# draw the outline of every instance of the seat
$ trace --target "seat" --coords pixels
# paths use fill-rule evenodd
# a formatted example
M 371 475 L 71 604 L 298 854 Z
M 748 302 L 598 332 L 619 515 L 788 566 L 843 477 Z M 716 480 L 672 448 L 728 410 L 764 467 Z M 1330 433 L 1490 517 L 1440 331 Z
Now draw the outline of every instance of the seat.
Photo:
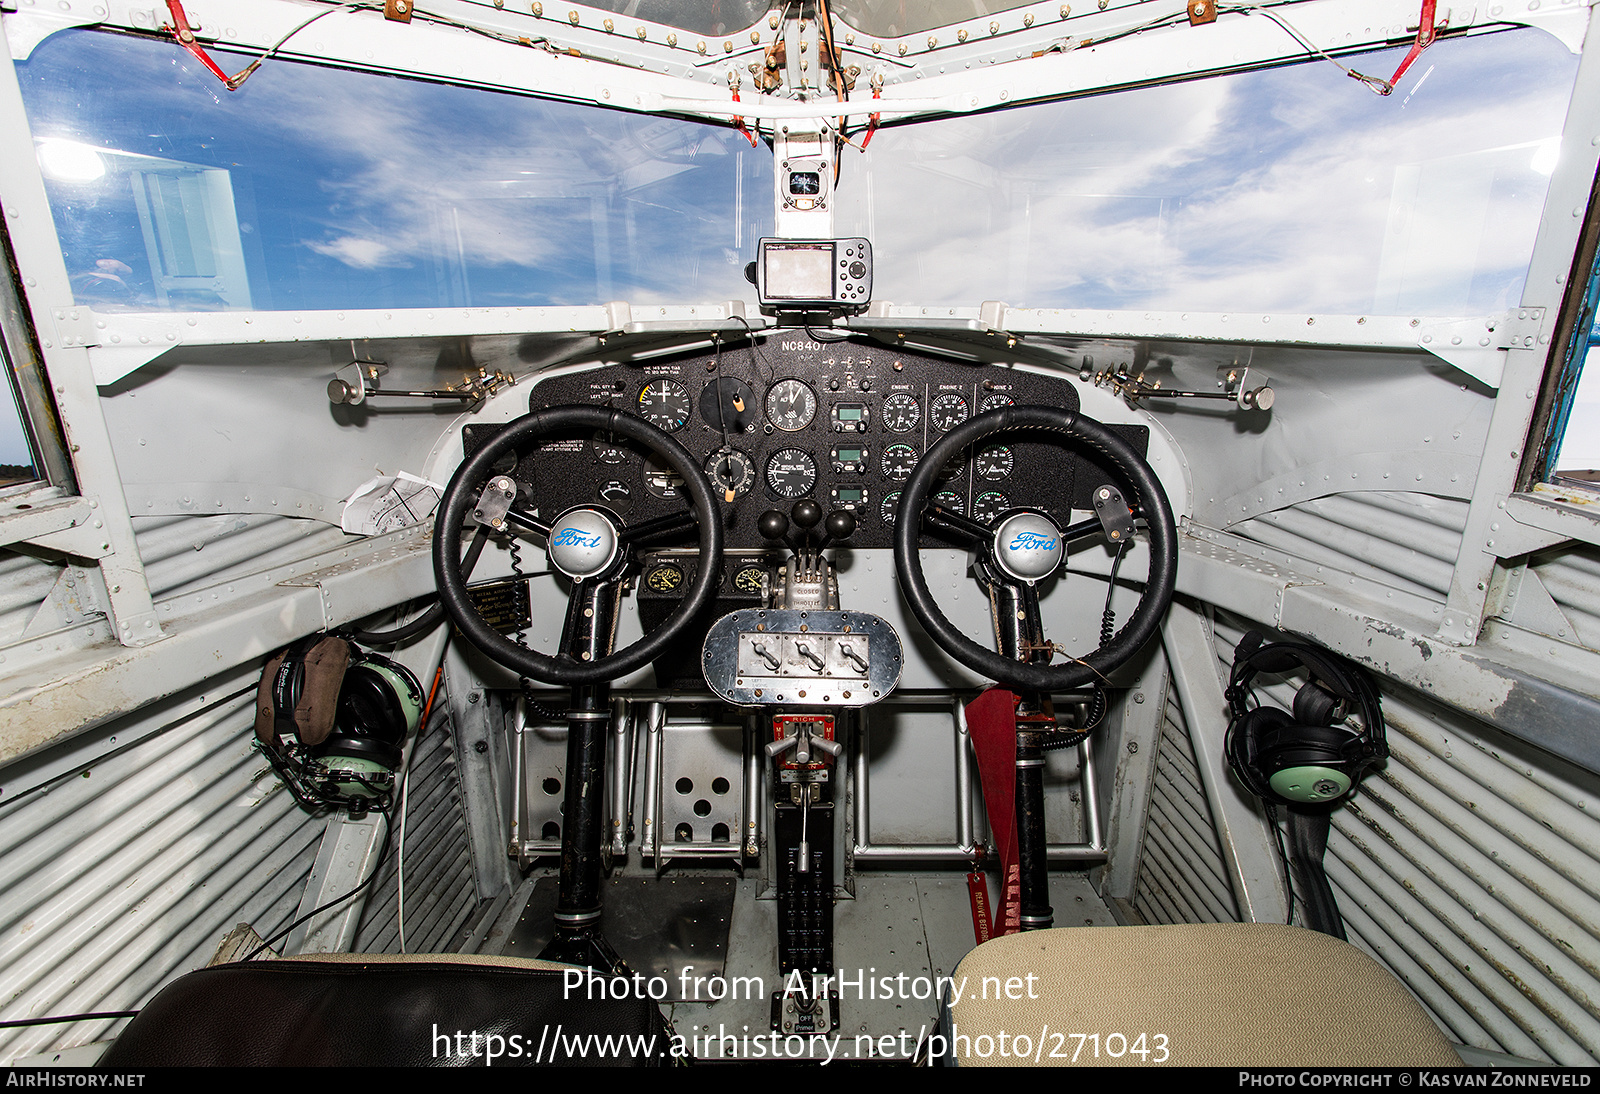
M 114 1069 L 173 1066 L 658 1066 L 666 1062 L 670 1048 L 667 1028 L 655 1003 L 630 991 L 625 998 L 589 998 L 601 992 L 577 981 L 573 967 L 528 959 L 458 955 L 321 954 L 286 959 L 217 965 L 189 973 L 165 987 L 144 1007 L 100 1060 L 99 1066 Z
M 1441 1031 L 1396 977 L 1352 944 L 1301 927 L 1252 923 L 1057 929 L 1008 935 L 983 943 L 959 963 L 952 983 L 965 991 L 947 1009 L 953 1062 L 961 1066 L 1116 1065 L 1355 1067 L 1459 1066 L 1463 1063 Z

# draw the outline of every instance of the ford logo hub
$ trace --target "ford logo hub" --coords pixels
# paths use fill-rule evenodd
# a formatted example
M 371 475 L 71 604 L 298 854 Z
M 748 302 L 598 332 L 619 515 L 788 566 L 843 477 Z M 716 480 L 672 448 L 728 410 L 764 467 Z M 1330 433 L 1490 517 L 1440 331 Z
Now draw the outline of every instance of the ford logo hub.
M 1036 512 L 1018 512 L 1002 521 L 995 531 L 993 552 L 996 564 L 1007 577 L 1032 584 L 1051 574 L 1060 563 L 1065 553 L 1060 531 L 1048 517 Z
M 578 508 L 562 514 L 553 525 L 548 544 L 548 554 L 552 567 L 572 579 L 585 579 L 599 575 L 609 568 L 617 556 L 619 548 L 616 526 L 604 512 L 590 508 Z

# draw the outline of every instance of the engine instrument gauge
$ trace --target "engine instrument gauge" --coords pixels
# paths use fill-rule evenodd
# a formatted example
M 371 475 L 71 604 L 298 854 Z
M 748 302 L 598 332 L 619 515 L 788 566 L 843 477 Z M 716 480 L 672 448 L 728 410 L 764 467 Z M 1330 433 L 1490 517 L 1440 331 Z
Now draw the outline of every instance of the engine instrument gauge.
M 1003 392 L 995 392 L 984 397 L 979 406 L 980 413 L 986 413 L 998 409 L 1015 405 L 1015 401 L 1012 396 Z
M 884 523 L 892 527 L 895 523 L 896 513 L 901 496 L 900 490 L 885 495 L 880 505 L 880 516 Z
M 895 443 L 885 447 L 881 457 L 881 466 L 883 474 L 893 481 L 902 482 L 908 479 L 918 460 L 917 452 L 911 445 L 904 443 Z
M 725 501 L 730 501 L 747 494 L 755 481 L 755 467 L 750 457 L 740 449 L 729 448 L 714 452 L 705 460 L 704 469 L 715 490 L 723 494 Z
M 683 583 L 684 573 L 680 567 L 670 563 L 662 563 L 648 571 L 644 578 L 645 586 L 655 592 L 668 593 L 677 591 Z
M 921 423 L 921 408 L 915 397 L 904 393 L 898 393 L 888 397 L 884 402 L 882 411 L 884 424 L 892 433 L 909 433 Z
M 935 494 L 931 500 L 934 504 L 960 515 L 965 515 L 966 511 L 965 500 L 962 496 L 952 491 L 942 491 Z
M 799 431 L 810 425 L 815 416 L 818 406 L 816 395 L 809 386 L 800 380 L 791 378 L 779 381 L 767 393 L 765 404 L 767 418 L 775 428 L 789 432 Z
M 737 571 L 733 578 L 733 586 L 739 591 L 751 594 L 759 594 L 762 590 L 764 578 L 766 577 L 766 571 L 763 567 L 755 565 L 747 565 Z
M 978 495 L 974 500 L 972 516 L 974 520 L 984 524 L 992 523 L 1000 514 L 1011 507 L 1009 500 L 1004 494 L 996 491 L 987 491 Z
M 679 432 L 686 425 L 691 409 L 687 390 L 679 382 L 669 379 L 658 379 L 646 385 L 638 394 L 637 407 L 638 414 L 651 424 L 669 433 Z
M 974 463 L 976 473 L 979 478 L 988 481 L 996 481 L 1009 477 L 1013 469 L 1015 456 L 1010 446 L 998 445 L 984 448 L 975 458 Z
M 942 432 L 947 432 L 968 419 L 971 411 L 968 402 L 964 395 L 952 392 L 948 392 L 935 398 L 930 406 L 929 419 L 934 428 Z
M 783 499 L 797 499 L 805 496 L 813 490 L 817 481 L 817 467 L 814 457 L 802 450 L 790 448 L 776 452 L 768 460 L 765 476 L 767 485 L 773 494 Z

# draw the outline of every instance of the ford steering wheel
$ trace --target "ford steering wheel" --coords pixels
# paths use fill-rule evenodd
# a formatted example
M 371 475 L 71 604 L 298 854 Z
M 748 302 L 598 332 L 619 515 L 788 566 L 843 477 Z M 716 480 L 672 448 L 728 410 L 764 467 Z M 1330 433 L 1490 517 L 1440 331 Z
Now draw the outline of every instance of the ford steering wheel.
M 1063 693 L 1103 683 L 1110 672 L 1131 658 L 1156 632 L 1174 593 L 1177 557 L 1176 525 L 1167 496 L 1150 465 L 1120 436 L 1097 421 L 1059 408 L 1027 405 L 1002 408 L 971 419 L 950 431 L 924 454 L 905 485 L 896 515 L 895 565 L 903 593 L 912 612 L 934 642 L 958 662 L 1010 688 Z M 1062 530 L 1047 515 L 1035 510 L 1013 510 L 987 525 L 936 507 L 925 514 L 925 504 L 940 469 L 961 450 L 1000 432 L 1024 433 L 1088 452 L 1107 468 L 1149 534 L 1149 575 L 1139 603 L 1125 625 L 1107 643 L 1086 656 L 1055 665 L 1013 659 L 978 645 L 953 625 L 934 602 L 923 573 L 918 544 L 925 519 L 940 536 L 967 547 L 985 551 L 998 580 L 1021 587 L 1031 597 L 1035 584 L 1062 566 L 1068 542 L 1108 535 L 1099 518 Z
M 461 633 L 486 656 L 518 674 L 552 684 L 572 685 L 608 682 L 643 667 L 661 655 L 712 602 L 719 588 L 723 545 L 722 522 L 712 489 L 703 469 L 678 441 L 642 419 L 605 407 L 576 405 L 540 409 L 511 422 L 460 465 L 444 493 L 435 526 L 433 563 L 441 604 Z M 619 580 L 627 564 L 630 548 L 685 534 L 698 523 L 699 562 L 696 576 L 676 610 L 655 630 L 624 649 L 585 662 L 566 655 L 547 656 L 518 645 L 491 627 L 470 601 L 462 568 L 462 531 L 469 512 L 478 520 L 480 538 L 490 530 L 532 533 L 546 540 L 552 566 L 573 581 L 573 598 L 602 584 Z M 681 478 L 694 509 L 628 527 L 617 515 L 601 506 L 576 506 L 547 521 L 534 514 L 535 505 L 509 475 L 497 475 L 493 467 L 505 456 L 550 436 L 591 435 L 598 432 L 622 435 L 662 458 Z

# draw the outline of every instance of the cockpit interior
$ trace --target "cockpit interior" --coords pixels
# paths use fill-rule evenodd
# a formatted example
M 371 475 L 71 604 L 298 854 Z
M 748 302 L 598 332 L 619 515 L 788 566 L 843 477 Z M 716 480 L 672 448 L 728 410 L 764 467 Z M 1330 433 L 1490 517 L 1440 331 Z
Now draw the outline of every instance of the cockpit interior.
M 0 1063 L 11 1067 L 688 1065 L 1177 1066 L 1272 1070 L 1594 1067 L 1600 1051 L 1600 380 L 1583 375 L 1600 302 L 1600 57 L 1584 0 L 1515 0 L 1464 9 L 1426 0 L 1049 0 L 585 0 L 10 0 L 0 8 L 0 342 L 10 378 L 0 411 Z

